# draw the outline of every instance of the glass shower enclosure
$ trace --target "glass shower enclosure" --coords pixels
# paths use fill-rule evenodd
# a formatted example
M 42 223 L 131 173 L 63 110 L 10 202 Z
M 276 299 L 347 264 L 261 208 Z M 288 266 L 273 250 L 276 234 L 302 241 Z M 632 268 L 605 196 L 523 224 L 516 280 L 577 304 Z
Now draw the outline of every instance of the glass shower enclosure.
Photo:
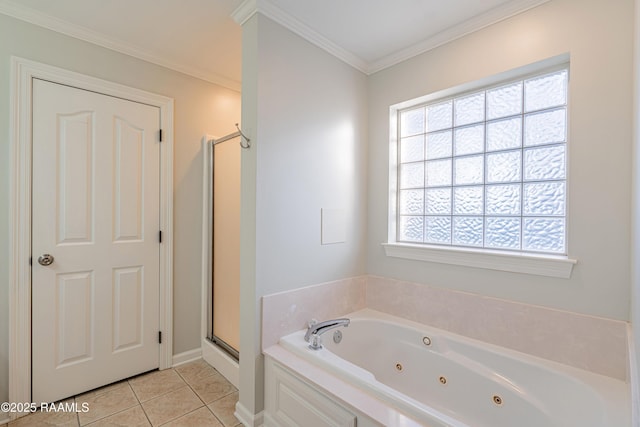
M 231 136 L 208 141 L 204 155 L 209 156 L 207 164 L 209 170 L 204 172 L 208 183 L 209 223 L 208 232 L 208 245 L 211 256 L 209 264 L 207 281 L 209 285 L 207 299 L 208 311 L 207 320 L 207 339 L 237 360 L 239 359 L 239 310 L 240 270 L 240 170 L 241 148 L 238 140 Z

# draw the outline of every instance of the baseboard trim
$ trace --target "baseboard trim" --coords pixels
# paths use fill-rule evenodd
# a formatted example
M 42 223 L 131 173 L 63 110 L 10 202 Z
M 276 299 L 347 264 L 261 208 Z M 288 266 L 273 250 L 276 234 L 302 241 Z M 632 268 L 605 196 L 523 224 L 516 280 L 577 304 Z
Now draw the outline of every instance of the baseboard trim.
M 232 358 L 226 353 L 206 339 L 203 339 L 202 344 L 202 358 L 219 372 L 230 382 L 237 388 L 239 388 L 239 365 L 237 361 Z
M 259 412 L 258 414 L 254 414 L 245 407 L 239 402 L 236 403 L 236 409 L 234 414 L 237 419 L 245 426 L 250 427 L 262 427 L 264 424 L 264 411 Z
M 640 361 L 638 353 L 636 351 L 636 347 L 634 339 L 633 327 L 630 323 L 628 327 L 629 364 L 629 379 L 631 398 L 631 410 L 632 426 L 640 426 L 640 374 L 639 367 Z M 640 325 L 636 325 L 635 327 L 640 327 Z
M 177 354 L 173 355 L 172 360 L 172 367 L 176 367 L 188 363 L 198 360 L 202 358 L 202 351 L 199 347 L 195 349 L 191 350 Z

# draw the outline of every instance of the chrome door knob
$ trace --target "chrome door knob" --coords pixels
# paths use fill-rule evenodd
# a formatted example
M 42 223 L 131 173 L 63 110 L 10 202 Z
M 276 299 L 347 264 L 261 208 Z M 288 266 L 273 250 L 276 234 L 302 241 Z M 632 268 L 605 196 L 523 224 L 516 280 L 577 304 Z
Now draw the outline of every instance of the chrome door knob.
M 38 259 L 38 263 L 43 266 L 47 266 L 51 265 L 54 261 L 54 257 L 52 255 L 48 254 L 42 254 Z

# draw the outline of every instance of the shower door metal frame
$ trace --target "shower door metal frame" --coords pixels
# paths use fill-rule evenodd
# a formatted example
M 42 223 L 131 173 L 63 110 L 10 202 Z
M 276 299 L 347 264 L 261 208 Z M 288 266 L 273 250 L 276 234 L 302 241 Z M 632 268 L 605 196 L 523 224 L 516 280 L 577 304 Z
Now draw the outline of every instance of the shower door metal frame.
M 214 267 L 214 222 L 215 206 L 214 199 L 215 177 L 215 145 L 234 139 L 242 134 L 237 132 L 218 139 L 212 139 L 206 142 L 206 147 L 207 151 L 203 154 L 208 157 L 208 163 L 209 167 L 206 172 L 208 187 L 208 218 L 207 223 L 209 256 L 208 257 L 207 288 L 207 320 L 206 339 L 224 351 L 230 356 L 237 361 L 239 360 L 239 352 L 219 337 L 214 334 L 213 313 Z

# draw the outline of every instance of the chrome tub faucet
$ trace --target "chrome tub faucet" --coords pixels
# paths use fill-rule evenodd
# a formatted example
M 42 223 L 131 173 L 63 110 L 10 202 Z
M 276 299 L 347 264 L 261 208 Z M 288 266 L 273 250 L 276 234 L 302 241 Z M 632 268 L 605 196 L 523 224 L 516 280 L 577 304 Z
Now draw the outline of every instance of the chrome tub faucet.
M 318 350 L 322 348 L 321 335 L 330 330 L 341 326 L 348 327 L 350 323 L 350 319 L 346 318 L 341 318 L 324 321 L 319 323 L 313 318 L 308 324 L 308 328 L 305 334 L 304 338 L 306 342 L 310 342 L 309 348 L 313 350 Z

